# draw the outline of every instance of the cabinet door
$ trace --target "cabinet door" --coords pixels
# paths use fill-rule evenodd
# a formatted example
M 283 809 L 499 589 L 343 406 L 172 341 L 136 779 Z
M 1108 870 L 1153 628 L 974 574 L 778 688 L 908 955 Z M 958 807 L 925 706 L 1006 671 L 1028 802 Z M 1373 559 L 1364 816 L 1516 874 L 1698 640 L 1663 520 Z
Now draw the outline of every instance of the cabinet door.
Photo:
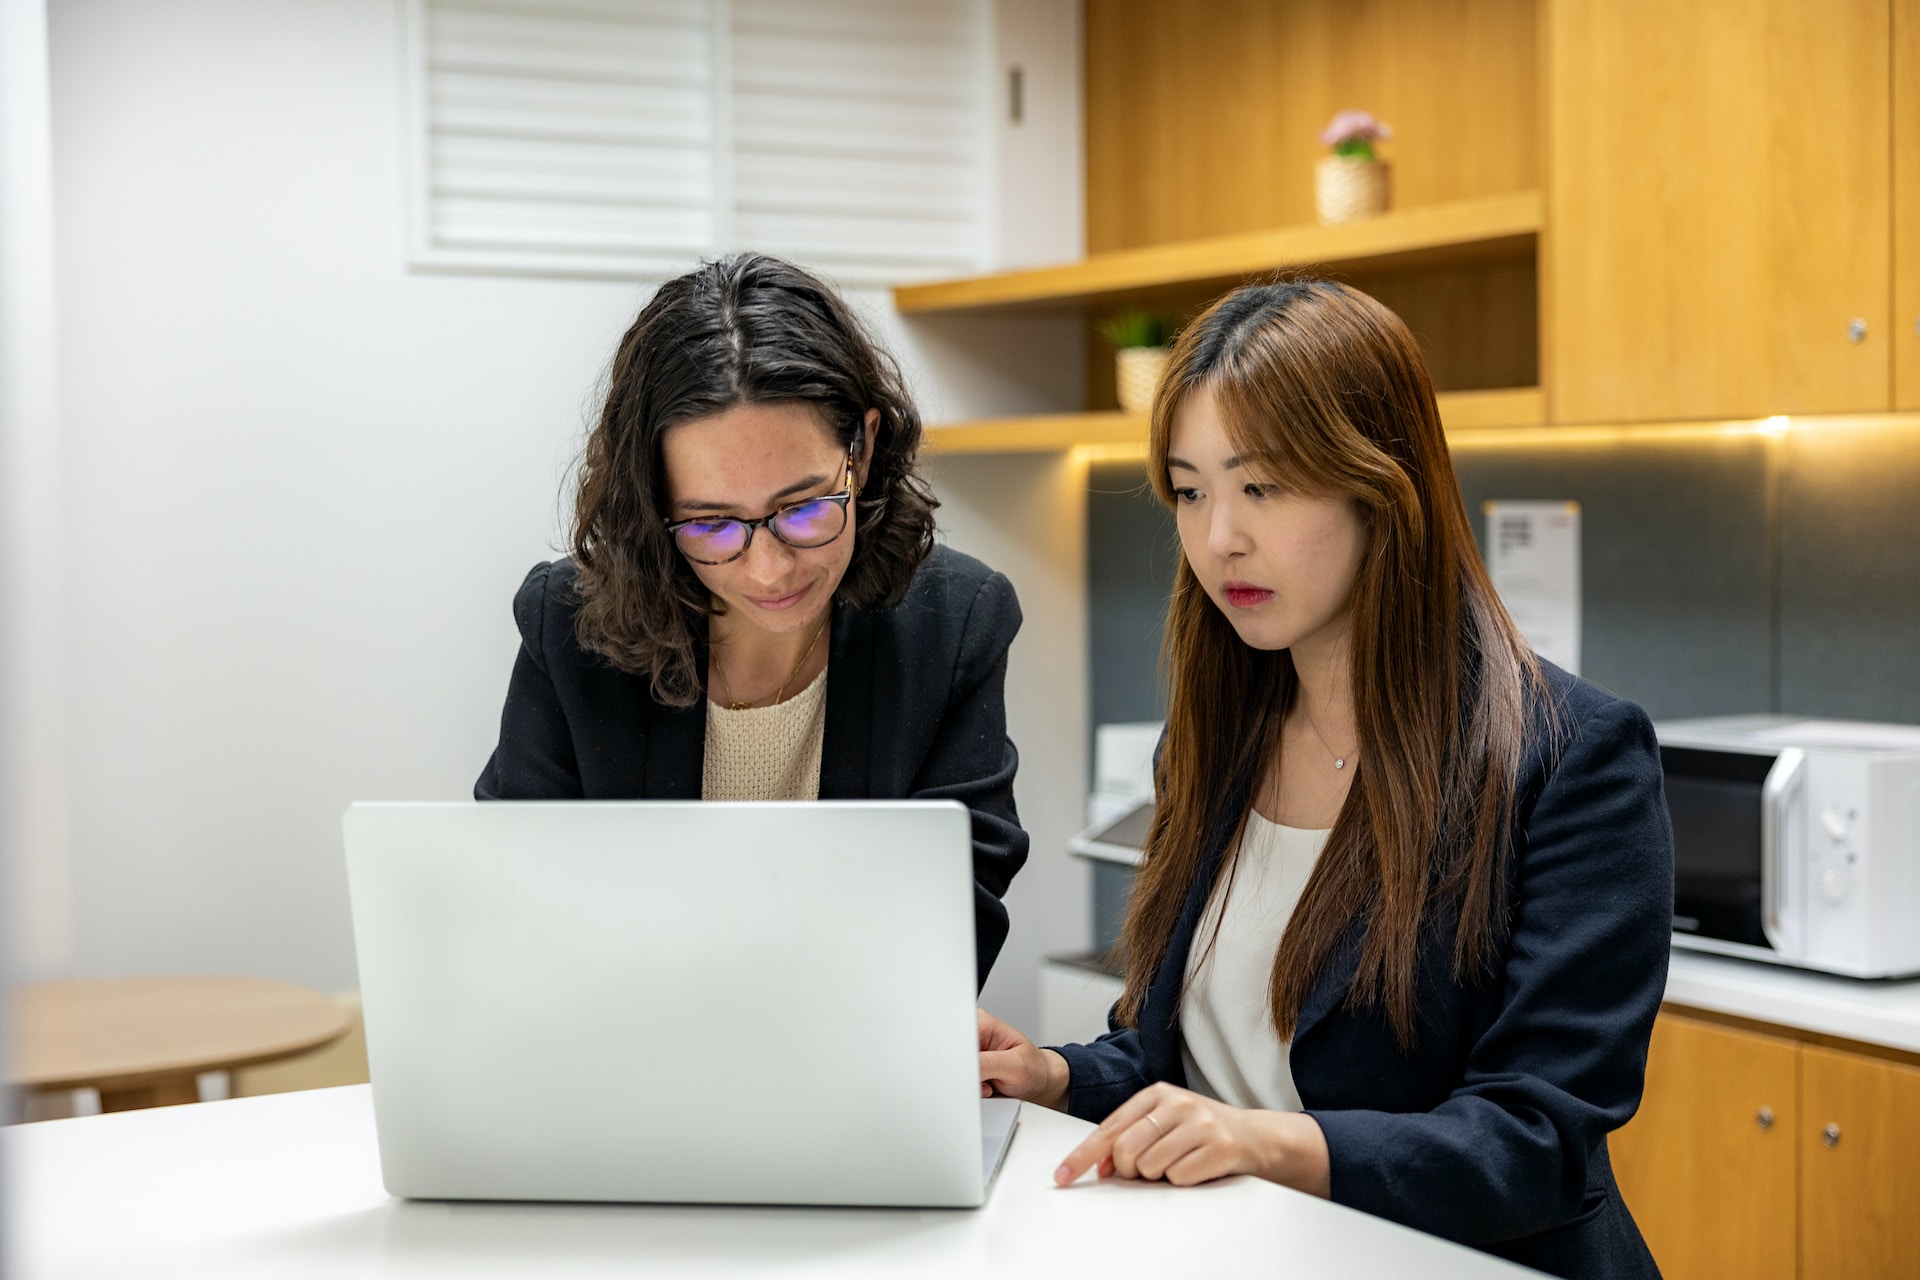
M 1896 408 L 1920 410 L 1920 0 L 1894 0 L 1892 41 L 1893 45 L 1894 253 L 1895 285 L 1891 334 L 1894 354 L 1894 396 Z
M 1795 1277 L 1795 1222 L 1796 1044 L 1663 1012 L 1655 1025 L 1642 1105 L 1634 1119 L 1610 1139 L 1611 1156 L 1623 1196 L 1667 1280 L 1735 1276 L 1785 1280 Z
M 1885 410 L 1891 398 L 1890 0 L 1551 0 L 1548 23 L 1549 145 L 1543 375 L 1553 421 L 1568 422 L 1749 418 L 1781 413 Z
M 1808 1046 L 1802 1050 L 1802 1093 L 1800 1145 L 1803 1275 L 1835 1280 L 1850 1278 L 1920 1277 L 1920 1069 L 1851 1053 Z

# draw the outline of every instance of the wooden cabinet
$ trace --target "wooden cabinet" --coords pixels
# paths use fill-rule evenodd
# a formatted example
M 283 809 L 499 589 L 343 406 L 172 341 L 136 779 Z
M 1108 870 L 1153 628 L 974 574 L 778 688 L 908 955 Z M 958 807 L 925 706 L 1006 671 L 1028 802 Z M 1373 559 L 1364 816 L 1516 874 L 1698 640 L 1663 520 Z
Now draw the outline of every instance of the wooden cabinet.
M 1078 263 L 900 288 L 894 298 L 902 315 L 1062 312 L 1091 319 L 1138 306 L 1184 321 L 1229 288 L 1294 268 L 1330 273 L 1367 292 L 1400 315 L 1423 348 L 1448 430 L 1541 425 L 1538 246 L 1541 223 L 1540 0 L 1287 0 L 1225 0 L 1202 5 L 1168 5 L 1159 0 L 1088 0 L 1084 7 L 1086 259 Z M 1144 451 L 1145 421 L 1119 415 L 1111 348 L 1089 332 L 1085 402 L 1039 416 L 942 425 L 929 435 L 929 448 L 946 452 L 1085 447 Z M 1363 106 L 1393 125 L 1382 155 L 1393 167 L 1390 213 L 1328 227 L 1315 222 L 1314 166 L 1325 150 L 1319 135 L 1336 110 Z
M 1169 4 L 1162 0 L 1088 0 L 1084 6 L 1087 250 L 1094 254 L 1314 222 L 1312 167 L 1325 150 L 1318 137 L 1336 110 L 1365 107 L 1395 129 L 1382 154 L 1393 164 L 1393 208 L 1416 209 L 1540 189 L 1538 0 L 1286 0 L 1210 0 L 1203 4 Z
M 1728 1276 L 1838 1280 L 1920 1277 L 1920 1068 L 1866 1053 L 1666 1011 L 1656 1023 L 1641 1110 L 1609 1143 L 1621 1191 L 1667 1280 Z
M 1790 1042 L 1668 1015 L 1656 1023 L 1642 1107 L 1633 1121 L 1610 1140 L 1610 1152 L 1625 1199 L 1668 1280 L 1714 1276 L 1743 1276 L 1763 1280 L 1793 1280 L 1795 1269 L 1796 1134 L 1798 1130 L 1796 1046 Z
M 1920 0 L 1894 0 L 1892 31 L 1893 63 L 1894 286 L 1892 332 L 1894 355 L 1894 406 L 1901 409 L 1920 409 Z
M 1326 149 L 1319 136 L 1336 111 L 1363 107 L 1393 126 L 1381 156 L 1392 166 L 1390 219 L 1538 205 L 1542 171 L 1539 0 L 1210 0 L 1203 4 L 1168 4 L 1161 0 L 1087 0 L 1084 10 L 1086 248 L 1096 258 L 1284 230 L 1353 233 L 1366 222 L 1323 229 L 1315 225 L 1314 166 Z M 1531 238 L 1519 251 L 1451 260 L 1301 256 L 1294 264 L 1332 272 L 1398 313 L 1421 344 L 1436 391 L 1465 392 L 1539 387 L 1538 263 Z M 1131 301 L 1184 319 L 1243 278 L 1262 278 L 1262 267 L 1205 288 Z M 1096 337 L 1089 343 L 1088 409 L 1114 408 L 1112 352 Z
M 1809 1046 L 1801 1048 L 1800 1174 L 1802 1275 L 1821 1278 L 1920 1277 L 1920 1068 L 1880 1061 L 1848 1052 Z
M 1464 396 L 1447 425 L 1625 425 L 1920 410 L 1920 0 L 1388 0 L 1356 6 L 1332 0 L 1173 6 L 1151 0 L 1088 0 L 1085 9 L 1087 259 L 1079 264 L 897 290 L 902 313 L 1150 308 L 1183 318 L 1238 281 L 1297 266 L 1332 272 L 1396 310 L 1420 339 L 1437 392 Z M 1365 105 L 1393 122 L 1394 211 L 1368 222 L 1323 228 L 1310 222 L 1315 132 L 1334 108 Z M 1090 337 L 1088 395 L 1075 412 L 977 424 L 935 446 L 956 449 L 1136 444 L 1140 424 L 1114 415 L 1111 352 Z
M 1910 0 L 1623 0 L 1549 0 L 1547 14 L 1548 155 L 1547 230 L 1543 253 L 1543 378 L 1555 422 L 1599 422 L 1740 418 L 1779 414 L 1885 410 L 1891 403 L 1892 141 L 1891 3 L 1911 11 Z

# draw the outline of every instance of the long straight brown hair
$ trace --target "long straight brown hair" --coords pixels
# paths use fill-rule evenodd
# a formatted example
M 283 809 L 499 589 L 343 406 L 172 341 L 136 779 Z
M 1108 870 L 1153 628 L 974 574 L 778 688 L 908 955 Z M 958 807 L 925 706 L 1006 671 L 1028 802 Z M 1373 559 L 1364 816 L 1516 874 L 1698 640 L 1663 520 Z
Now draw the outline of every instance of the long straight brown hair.
M 1238 289 L 1216 302 L 1181 334 L 1152 411 L 1149 476 L 1158 498 L 1174 505 L 1167 465 L 1173 419 L 1186 396 L 1203 385 L 1212 392 L 1236 450 L 1254 470 L 1297 490 L 1351 499 L 1363 518 L 1367 542 L 1351 598 L 1350 680 L 1360 747 L 1350 791 L 1276 951 L 1269 988 L 1275 1030 L 1289 1041 L 1314 982 L 1356 922 L 1365 931 L 1347 1002 L 1383 1008 L 1403 1049 L 1415 1040 L 1419 937 L 1444 914 L 1454 917 L 1453 970 L 1462 980 L 1491 966 L 1505 927 L 1509 827 L 1530 706 L 1542 685 L 1537 660 L 1497 598 L 1480 558 L 1451 464 L 1423 356 L 1401 320 L 1374 299 L 1333 282 L 1304 278 Z M 1278 762 L 1279 727 L 1297 687 L 1290 654 L 1245 645 L 1181 556 L 1163 644 L 1170 708 L 1156 783 L 1157 808 L 1123 934 L 1128 966 L 1121 1021 L 1134 1024 L 1218 828 L 1229 821 L 1240 831 L 1264 770 Z M 1214 874 L 1229 876 L 1237 834 Z

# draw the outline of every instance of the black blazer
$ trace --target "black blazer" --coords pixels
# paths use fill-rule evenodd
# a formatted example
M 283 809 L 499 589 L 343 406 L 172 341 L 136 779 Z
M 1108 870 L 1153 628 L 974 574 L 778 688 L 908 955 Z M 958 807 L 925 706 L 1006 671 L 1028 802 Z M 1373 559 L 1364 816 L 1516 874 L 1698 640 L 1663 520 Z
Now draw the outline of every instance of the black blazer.
M 939 545 L 919 568 L 901 605 L 875 613 L 836 603 L 832 620 L 820 789 L 821 799 L 954 799 L 972 810 L 977 976 L 982 986 L 1009 930 L 1002 898 L 1028 853 L 1028 837 L 1019 825 L 1012 791 L 1018 756 L 1005 731 L 1004 685 L 1008 651 L 1022 618 L 1009 580 L 970 557 Z M 514 611 L 522 639 L 503 710 L 499 743 L 474 787 L 477 800 L 600 799 L 701 799 L 707 701 L 680 710 L 654 701 L 646 678 L 626 673 L 580 647 L 575 632 L 574 564 L 563 560 L 534 566 L 515 596 Z
M 1357 922 L 1319 977 L 1301 1013 L 1289 1060 L 1300 1098 L 1326 1135 L 1335 1201 L 1562 1276 L 1658 1276 L 1657 1269 L 1615 1185 L 1604 1139 L 1638 1108 L 1651 1028 L 1664 991 L 1670 942 L 1672 844 L 1656 741 L 1642 709 L 1547 664 L 1548 689 L 1559 710 L 1557 735 L 1537 712 L 1518 783 L 1510 880 L 1510 931 L 1492 975 L 1464 986 L 1452 979 L 1453 920 L 1440 920 L 1420 941 L 1418 1034 L 1411 1054 L 1402 1054 L 1382 1011 L 1344 1007 L 1360 938 Z M 1059 1047 L 1072 1069 L 1068 1110 L 1097 1121 L 1150 1082 L 1184 1085 L 1178 1005 L 1193 937 L 1250 781 L 1218 826 L 1134 1029 L 1116 1029 L 1093 1044 Z

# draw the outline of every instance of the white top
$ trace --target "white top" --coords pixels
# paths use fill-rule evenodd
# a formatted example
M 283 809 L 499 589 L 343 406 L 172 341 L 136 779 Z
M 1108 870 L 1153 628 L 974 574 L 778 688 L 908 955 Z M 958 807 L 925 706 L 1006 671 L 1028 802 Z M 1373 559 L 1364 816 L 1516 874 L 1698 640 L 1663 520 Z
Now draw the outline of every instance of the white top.
M 1052 1187 L 1052 1169 L 1093 1126 L 1028 1104 L 985 1208 L 929 1211 L 696 1206 L 401 1202 L 383 1190 L 368 1085 L 0 1127 L 0 1158 L 6 1166 L 8 1273 L 44 1280 L 255 1280 L 263 1276 L 318 1280 L 479 1280 L 536 1275 L 545 1280 L 672 1277 L 927 1277 L 931 1280 L 1022 1280 L 1066 1274 L 1393 1275 L 1484 1280 L 1535 1275 L 1512 1264 L 1345 1207 L 1243 1176 L 1195 1188 L 1086 1180 L 1066 1192 Z
M 712 801 L 818 800 L 825 721 L 826 668 L 812 682 L 792 698 L 768 707 L 730 710 L 709 699 L 707 710 L 702 799 Z
M 1269 997 L 1270 976 L 1279 942 L 1330 832 L 1275 825 L 1252 810 L 1230 872 L 1217 883 L 1189 955 L 1186 992 L 1181 1003 L 1182 1059 L 1188 1086 L 1196 1092 L 1244 1108 L 1297 1111 L 1303 1108 L 1290 1069 L 1290 1044 L 1279 1039 L 1274 1028 Z

